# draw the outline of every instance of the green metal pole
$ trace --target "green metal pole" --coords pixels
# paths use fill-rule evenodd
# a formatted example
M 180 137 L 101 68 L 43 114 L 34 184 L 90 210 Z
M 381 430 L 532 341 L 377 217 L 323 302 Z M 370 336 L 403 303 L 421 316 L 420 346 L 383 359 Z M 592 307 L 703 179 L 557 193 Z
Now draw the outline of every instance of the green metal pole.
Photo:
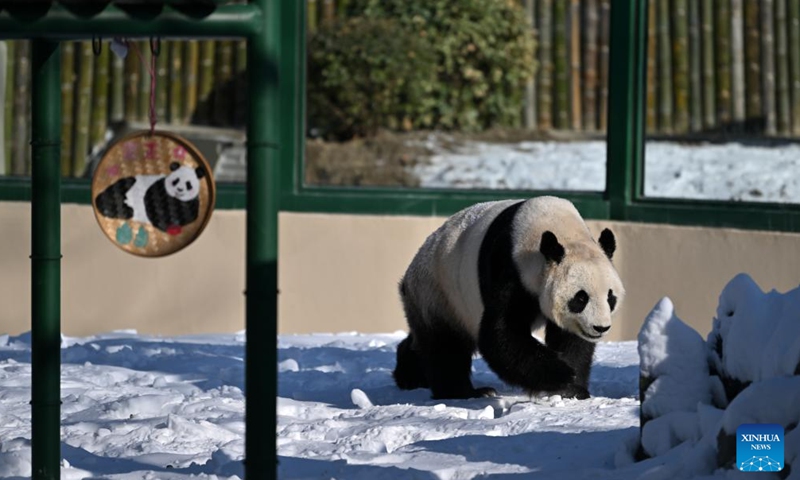
M 646 56 L 647 0 L 621 0 L 613 2 L 610 11 L 609 69 L 609 97 L 607 143 L 607 193 L 610 204 L 610 219 L 621 220 L 626 219 L 626 207 L 636 198 L 643 169 L 644 150 L 643 131 L 646 67 Z
M 60 78 L 60 51 L 58 42 L 34 39 L 31 52 L 32 80 L 32 252 L 31 259 L 32 291 L 32 448 L 33 480 L 56 480 L 60 478 L 60 259 L 60 194 L 61 180 L 60 159 L 61 101 Z
M 281 122 L 291 122 L 292 118 L 281 118 L 279 80 L 281 22 L 280 21 L 281 3 L 288 0 L 256 0 L 252 2 L 261 9 L 263 24 L 258 34 L 250 37 L 248 43 L 248 84 L 250 99 L 247 133 L 246 309 L 245 384 L 246 401 L 245 406 L 246 429 L 245 436 L 245 479 L 250 480 L 277 478 L 276 414 L 277 370 L 277 348 L 278 238 L 280 127 Z

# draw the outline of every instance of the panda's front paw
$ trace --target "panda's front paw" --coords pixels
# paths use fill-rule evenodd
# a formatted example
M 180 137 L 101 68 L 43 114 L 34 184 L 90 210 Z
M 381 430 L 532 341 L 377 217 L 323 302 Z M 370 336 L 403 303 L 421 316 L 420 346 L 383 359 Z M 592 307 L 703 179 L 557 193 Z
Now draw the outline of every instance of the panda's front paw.
M 564 390 L 574 383 L 576 376 L 576 371 L 566 363 L 559 359 L 555 359 L 544 364 L 538 373 L 537 378 L 541 390 L 548 391 L 553 391 Z
M 574 398 L 579 400 L 583 400 L 587 399 L 591 397 L 589 391 L 585 387 L 575 384 L 571 384 L 561 391 L 557 392 L 563 398 Z

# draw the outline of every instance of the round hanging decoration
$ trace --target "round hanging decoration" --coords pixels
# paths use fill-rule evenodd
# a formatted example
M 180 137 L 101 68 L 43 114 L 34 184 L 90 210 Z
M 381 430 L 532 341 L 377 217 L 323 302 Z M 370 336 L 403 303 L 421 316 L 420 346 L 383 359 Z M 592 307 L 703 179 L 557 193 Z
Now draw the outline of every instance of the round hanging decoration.
M 215 201 L 215 185 L 209 164 L 196 148 L 184 139 L 171 133 L 142 131 L 134 133 L 123 138 L 109 149 L 97 166 L 92 180 L 92 197 L 95 214 L 100 227 L 111 241 L 127 252 L 148 257 L 157 257 L 172 254 L 189 245 L 200 235 L 210 219 Z
M 155 131 L 155 62 L 161 46 L 151 40 L 150 131 L 135 132 L 124 137 L 110 147 L 97 165 L 92 180 L 92 200 L 96 218 L 102 230 L 111 241 L 123 250 L 139 256 L 158 257 L 174 253 L 188 246 L 200 235 L 210 219 L 215 201 L 215 184 L 210 166 L 204 157 L 189 141 L 175 134 Z M 129 47 L 142 59 L 134 43 L 115 39 L 110 48 L 119 55 L 126 56 Z

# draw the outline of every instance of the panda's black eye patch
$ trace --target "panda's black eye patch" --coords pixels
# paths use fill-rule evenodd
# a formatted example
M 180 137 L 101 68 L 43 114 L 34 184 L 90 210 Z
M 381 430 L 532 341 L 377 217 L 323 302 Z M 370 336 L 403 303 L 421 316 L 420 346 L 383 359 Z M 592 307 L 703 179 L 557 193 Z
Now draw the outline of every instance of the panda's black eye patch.
M 617 301 L 617 297 L 614 295 L 612 290 L 608 290 L 608 303 L 610 307 L 610 309 L 612 312 L 615 308 Z
M 193 188 L 191 183 L 188 180 L 186 183 L 186 189 L 190 191 Z
M 585 308 L 589 300 L 589 295 L 583 290 L 579 290 L 575 295 L 568 303 L 568 309 L 573 313 L 581 313 Z
M 172 183 L 173 186 L 177 186 L 180 180 L 177 178 L 173 180 Z

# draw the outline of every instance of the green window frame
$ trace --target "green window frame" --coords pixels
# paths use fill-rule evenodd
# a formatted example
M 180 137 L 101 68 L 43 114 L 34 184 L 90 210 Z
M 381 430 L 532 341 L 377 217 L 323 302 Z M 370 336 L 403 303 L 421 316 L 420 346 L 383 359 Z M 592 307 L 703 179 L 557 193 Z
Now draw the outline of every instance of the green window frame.
M 644 102 L 646 91 L 647 13 L 649 1 L 645 0 L 623 0 L 613 2 L 610 12 L 609 109 L 607 136 L 606 187 L 603 192 L 520 190 L 393 188 L 312 186 L 304 184 L 305 74 L 306 2 L 290 2 L 291 7 L 283 13 L 286 23 L 282 31 L 282 72 L 293 94 L 281 97 L 282 118 L 298 118 L 297 124 L 280 124 L 280 138 L 293 140 L 282 146 L 279 184 L 281 211 L 300 212 L 393 215 L 448 215 L 468 205 L 483 201 L 551 194 L 570 199 L 586 218 L 592 219 L 797 232 L 800 228 L 800 204 L 762 203 L 659 198 L 645 197 L 643 187 L 645 162 L 644 141 Z M 31 182 L 29 178 L 0 177 L 0 201 L 30 201 Z M 245 184 L 219 183 L 216 209 L 245 209 Z M 89 180 L 64 178 L 62 203 L 91 204 Z

